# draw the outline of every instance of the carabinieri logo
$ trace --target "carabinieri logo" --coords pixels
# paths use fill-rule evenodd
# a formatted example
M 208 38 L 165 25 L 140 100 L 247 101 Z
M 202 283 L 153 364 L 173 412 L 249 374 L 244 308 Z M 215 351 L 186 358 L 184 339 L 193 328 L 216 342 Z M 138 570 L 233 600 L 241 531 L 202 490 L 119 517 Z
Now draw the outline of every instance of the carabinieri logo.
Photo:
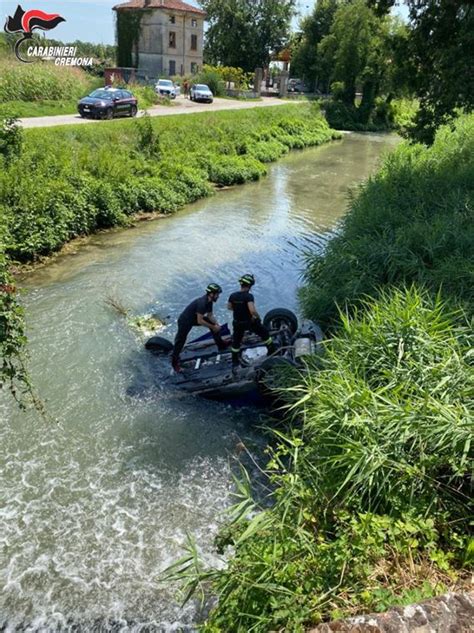
M 30 63 L 32 60 L 22 58 L 20 51 L 20 46 L 24 41 L 33 38 L 33 30 L 39 30 L 48 31 L 54 28 L 59 24 L 67 20 L 58 14 L 48 14 L 40 10 L 33 9 L 25 12 L 19 4 L 13 17 L 9 16 L 7 17 L 4 29 L 6 33 L 21 33 L 22 37 L 16 42 L 14 48 L 17 58 L 24 63 Z

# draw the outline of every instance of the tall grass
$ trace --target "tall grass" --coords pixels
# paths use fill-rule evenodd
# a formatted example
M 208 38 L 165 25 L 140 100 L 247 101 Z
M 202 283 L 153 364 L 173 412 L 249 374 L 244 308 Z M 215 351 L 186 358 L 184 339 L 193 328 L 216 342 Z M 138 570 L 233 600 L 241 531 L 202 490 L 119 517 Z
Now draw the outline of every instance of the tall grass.
M 97 83 L 97 79 L 92 79 L 82 70 L 78 68 L 56 66 L 48 63 L 22 64 L 4 60 L 0 62 L 0 102 L 55 100 L 64 101 L 72 99 L 77 99 L 85 95 Z
M 133 214 L 140 212 L 172 213 L 185 204 L 213 193 L 213 185 L 231 185 L 257 179 L 266 173 L 264 162 L 274 160 L 290 148 L 317 145 L 337 136 L 327 125 L 317 110 L 308 106 L 290 106 L 237 112 L 220 112 L 142 120 L 105 122 L 84 126 L 27 131 L 21 156 L 8 164 L 0 171 L 0 216 L 7 229 L 7 254 L 23 262 L 58 249 L 74 236 L 87 234 L 101 228 L 127 224 Z
M 474 268 L 472 258 L 474 246 L 474 115 L 467 115 L 457 120 L 453 128 L 447 126 L 441 129 L 431 147 L 404 144 L 388 157 L 382 168 L 359 192 L 351 202 L 351 207 L 342 224 L 340 233 L 329 244 L 326 252 L 308 255 L 306 274 L 306 284 L 302 294 L 303 307 L 307 315 L 327 325 L 335 324 L 338 319 L 338 306 L 355 305 L 366 295 L 376 296 L 379 288 L 387 285 L 419 282 L 436 292 L 441 288 L 442 294 L 462 303 L 471 311 L 474 305 Z

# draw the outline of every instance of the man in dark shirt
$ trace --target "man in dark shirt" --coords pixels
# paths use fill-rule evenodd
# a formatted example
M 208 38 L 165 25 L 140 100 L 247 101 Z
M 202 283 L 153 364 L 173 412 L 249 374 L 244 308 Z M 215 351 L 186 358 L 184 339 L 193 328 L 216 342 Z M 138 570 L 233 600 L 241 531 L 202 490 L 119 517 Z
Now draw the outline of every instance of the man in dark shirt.
M 216 283 L 211 283 L 207 286 L 205 295 L 194 300 L 183 310 L 178 319 L 178 331 L 175 338 L 172 356 L 172 367 L 177 372 L 181 371 L 179 360 L 179 356 L 185 344 L 188 335 L 192 327 L 201 325 L 209 328 L 218 347 L 222 351 L 227 347 L 226 343 L 222 340 L 220 333 L 221 327 L 213 316 L 213 303 L 217 301 L 223 289 Z
M 254 296 L 250 291 L 255 282 L 255 277 L 251 274 L 245 274 L 239 280 L 241 288 L 240 291 L 235 292 L 230 295 L 227 306 L 233 313 L 232 361 L 233 368 L 236 368 L 240 363 L 240 356 L 241 352 L 240 348 L 242 340 L 246 331 L 251 331 L 259 336 L 267 347 L 269 353 L 273 353 L 274 349 L 274 345 L 271 337 L 267 329 L 261 322 L 260 317 L 255 306 Z

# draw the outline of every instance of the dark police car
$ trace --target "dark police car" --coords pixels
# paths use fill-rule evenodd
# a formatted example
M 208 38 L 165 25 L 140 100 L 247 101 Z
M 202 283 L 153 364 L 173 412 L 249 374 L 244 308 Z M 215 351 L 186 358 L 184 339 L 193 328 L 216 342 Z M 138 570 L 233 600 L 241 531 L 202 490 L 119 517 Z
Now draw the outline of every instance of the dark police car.
M 111 119 L 115 116 L 128 115 L 133 117 L 136 116 L 138 110 L 137 105 L 137 99 L 127 90 L 116 88 L 102 88 L 94 91 L 89 95 L 78 102 L 78 112 L 81 117 L 87 117 L 107 119 Z

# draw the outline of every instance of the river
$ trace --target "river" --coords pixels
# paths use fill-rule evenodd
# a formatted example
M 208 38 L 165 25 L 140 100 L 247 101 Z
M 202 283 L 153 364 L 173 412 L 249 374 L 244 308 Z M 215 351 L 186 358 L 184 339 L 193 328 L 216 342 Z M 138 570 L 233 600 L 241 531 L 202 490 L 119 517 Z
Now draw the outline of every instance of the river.
M 160 571 L 181 555 L 187 532 L 193 535 L 206 562 L 217 562 L 211 544 L 232 494 L 232 477 L 238 444 L 243 442 L 251 455 L 258 454 L 266 440 L 259 429 L 260 413 L 252 410 L 234 410 L 220 404 L 173 396 L 159 387 L 138 336 L 106 303 L 106 297 L 115 297 L 135 315 L 154 313 L 172 317 L 162 335 L 173 337 L 178 312 L 213 280 L 224 286 L 224 295 L 215 308 L 222 323 L 226 319 L 225 302 L 241 273 L 253 272 L 257 280 L 254 292 L 260 314 L 276 306 L 297 309 L 297 286 L 301 283 L 302 255 L 306 249 L 323 249 L 348 204 L 347 191 L 374 172 L 382 154 L 398 143 L 394 136 L 351 134 L 332 144 L 291 154 L 269 168 L 269 175 L 259 182 L 221 192 L 164 219 L 140 224 L 135 228 L 95 235 L 72 254 L 62 255 L 24 280 L 32 379 L 54 421 L 18 410 L 6 395 L 1 393 L 0 463 L 0 629 L 38 631 L 65 630 L 168 631 L 193 629 L 197 605 L 181 608 L 176 598 L 176 588 L 158 583 Z

